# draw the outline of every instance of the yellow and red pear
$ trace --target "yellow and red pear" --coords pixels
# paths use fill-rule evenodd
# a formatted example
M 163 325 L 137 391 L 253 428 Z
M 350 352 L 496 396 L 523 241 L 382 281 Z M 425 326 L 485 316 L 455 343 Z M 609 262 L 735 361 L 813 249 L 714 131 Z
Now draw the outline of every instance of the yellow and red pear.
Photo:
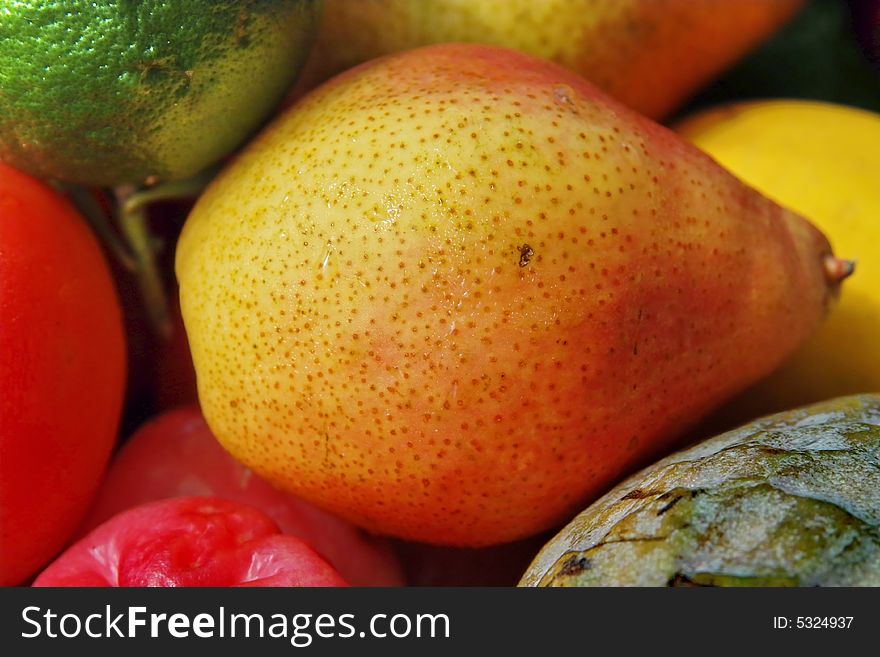
M 616 103 L 581 78 L 554 64 L 500 48 L 444 44 L 390 56 L 347 72 L 307 97 L 263 132 L 202 196 L 187 221 L 176 253 L 182 310 L 196 368 L 201 406 L 214 434 L 233 455 L 271 482 L 374 531 L 427 542 L 474 546 L 505 542 L 560 524 L 637 465 L 668 450 L 683 430 L 733 394 L 771 371 L 817 327 L 845 269 L 815 227 L 753 191 L 673 133 Z
M 628 106 L 656 120 L 668 116 L 701 87 L 720 74 L 778 30 L 805 4 L 800 0 L 325 0 L 318 36 L 296 90 L 295 96 L 345 69 L 380 56 L 437 43 L 464 42 L 508 47 L 567 66 Z

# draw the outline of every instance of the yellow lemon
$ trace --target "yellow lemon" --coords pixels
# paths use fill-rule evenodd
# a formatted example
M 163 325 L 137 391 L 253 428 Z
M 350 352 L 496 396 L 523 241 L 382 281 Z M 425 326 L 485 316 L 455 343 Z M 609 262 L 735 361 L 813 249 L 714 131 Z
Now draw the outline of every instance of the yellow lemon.
M 844 106 L 810 101 L 779 100 L 744 103 L 710 110 L 684 121 L 676 129 L 750 185 L 788 207 L 808 217 L 828 236 L 837 254 L 857 261 L 856 271 L 844 287 L 838 303 L 818 333 L 784 367 L 747 393 L 731 412 L 739 419 L 850 393 L 880 391 L 880 203 L 880 115 Z

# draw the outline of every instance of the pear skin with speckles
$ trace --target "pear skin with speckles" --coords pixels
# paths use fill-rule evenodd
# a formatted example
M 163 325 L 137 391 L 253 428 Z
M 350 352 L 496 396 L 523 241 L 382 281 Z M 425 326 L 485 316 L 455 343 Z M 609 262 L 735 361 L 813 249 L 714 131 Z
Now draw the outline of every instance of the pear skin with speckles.
M 296 90 L 308 89 L 351 66 L 381 56 L 435 43 L 462 42 L 502 46 L 554 61 L 575 71 L 624 104 L 657 121 L 668 116 L 697 91 L 778 30 L 805 4 L 800 0 L 326 0 L 317 38 Z
M 196 367 L 200 405 L 215 435 L 234 456 L 270 482 L 371 530 L 425 542 L 470 546 L 507 542 L 564 523 L 633 468 L 665 452 L 685 429 L 730 396 L 771 371 L 816 328 L 845 271 L 821 233 L 808 222 L 759 195 L 673 133 L 621 106 L 582 79 L 557 65 L 497 47 L 442 44 L 394 55 L 349 71 L 313 92 L 267 128 L 211 185 L 188 217 L 176 254 L 182 312 Z

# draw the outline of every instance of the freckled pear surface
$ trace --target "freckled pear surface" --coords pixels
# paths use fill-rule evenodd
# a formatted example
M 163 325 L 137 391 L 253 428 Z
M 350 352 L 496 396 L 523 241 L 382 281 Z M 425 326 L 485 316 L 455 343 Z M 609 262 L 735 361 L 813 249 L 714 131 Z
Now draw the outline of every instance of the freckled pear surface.
M 320 28 L 299 86 L 306 89 L 352 66 L 383 55 L 436 43 L 476 43 L 507 47 L 566 66 L 628 106 L 653 119 L 667 116 L 701 87 L 771 35 L 804 4 L 802 0 L 368 0 L 325 0 Z
M 821 264 L 829 245 L 813 227 L 745 187 L 675 135 L 615 104 L 587 83 L 557 66 L 495 47 L 450 45 L 425 48 L 368 64 L 326 84 L 269 127 L 202 196 L 186 225 L 176 254 L 182 309 L 197 371 L 201 405 L 213 432 L 234 456 L 277 485 L 375 531 L 436 543 L 482 545 L 512 540 L 564 522 L 634 465 L 664 450 L 675 435 L 714 406 L 775 367 L 817 325 L 829 296 Z

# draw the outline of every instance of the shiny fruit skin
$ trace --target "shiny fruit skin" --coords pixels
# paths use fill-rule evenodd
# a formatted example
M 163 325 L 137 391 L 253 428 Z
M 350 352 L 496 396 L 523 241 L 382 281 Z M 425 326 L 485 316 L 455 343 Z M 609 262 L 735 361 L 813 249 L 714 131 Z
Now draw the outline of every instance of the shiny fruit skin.
M 880 444 L 880 395 L 858 395 L 834 399 L 759 419 L 670 456 L 625 480 L 577 516 L 540 551 L 521 579 L 521 586 L 713 586 L 717 587 L 880 586 L 880 469 L 876 466 Z
M 89 532 L 116 514 L 144 503 L 170 497 L 209 496 L 249 505 L 259 509 L 271 518 L 285 535 L 296 536 L 329 561 L 353 586 L 397 586 L 402 584 L 399 567 L 388 546 L 363 534 L 360 530 L 298 499 L 274 489 L 229 456 L 215 440 L 197 407 L 187 407 L 164 413 L 143 426 L 128 440 L 112 462 L 95 502 L 79 532 Z
M 114 516 L 65 551 L 36 578 L 34 587 L 194 587 L 262 586 L 283 587 L 319 586 L 324 587 L 346 586 L 346 582 L 330 565 L 298 538 L 281 534 L 273 521 L 264 513 L 247 505 L 210 497 L 184 497 L 162 500 L 133 508 Z
M 540 0 L 327 0 L 316 43 L 297 88 L 308 89 L 342 70 L 376 57 L 434 43 L 464 42 L 503 46 L 556 62 L 574 70 L 623 103 L 652 118 L 664 118 L 701 87 L 774 32 L 804 4 L 798 0 Z
M 148 0 L 139 2 L 68 0 L 0 0 L 0 159 L 37 176 L 96 186 L 109 186 L 186 178 L 199 172 L 242 143 L 274 109 L 296 77 L 311 44 L 319 3 L 312 0 L 272 0 L 264 2 L 212 2 L 208 0 Z
M 564 68 L 502 48 L 445 44 L 385 58 L 338 77 L 305 99 L 258 137 L 200 198 L 183 229 L 176 256 L 183 317 L 192 350 L 202 410 L 217 439 L 237 458 L 272 483 L 375 531 L 426 542 L 478 546 L 515 540 L 555 525 L 637 463 L 666 448 L 676 435 L 720 402 L 775 368 L 818 324 L 831 294 L 821 265 L 830 248 L 818 230 L 749 189 L 673 133 L 627 110 Z
M 880 329 L 880 187 L 877 176 L 880 166 L 880 115 L 844 106 L 807 101 L 780 100 L 737 104 L 709 110 L 684 121 L 677 129 L 736 175 L 781 204 L 811 219 L 829 238 L 836 251 L 857 261 L 856 272 L 843 288 L 837 306 L 817 332 L 783 367 L 723 411 L 729 423 L 738 423 L 765 414 L 848 394 L 880 390 L 880 349 L 876 348 Z
M 98 486 L 116 438 L 125 382 L 125 348 L 121 314 L 109 270 L 99 247 L 88 227 L 67 201 L 43 183 L 0 163 L 0 391 L 0 418 L 0 585 L 20 584 L 60 550 L 79 524 Z

